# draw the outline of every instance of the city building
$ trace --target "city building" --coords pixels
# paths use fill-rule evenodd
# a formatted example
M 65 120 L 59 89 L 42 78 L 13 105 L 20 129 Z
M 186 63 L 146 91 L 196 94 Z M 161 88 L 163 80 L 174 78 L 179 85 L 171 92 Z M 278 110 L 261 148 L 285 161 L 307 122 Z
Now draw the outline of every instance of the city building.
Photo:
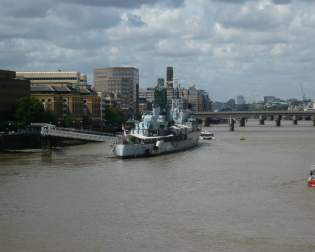
M 274 96 L 264 96 L 264 103 L 266 104 L 267 103 L 280 102 L 281 101 L 280 98 L 278 98 Z
M 236 102 L 234 98 L 231 98 L 225 103 L 224 110 L 232 110 L 232 111 L 236 110 Z
M 311 111 L 315 110 L 315 101 L 312 101 L 308 102 L 308 103 L 305 107 L 304 105 L 304 110 L 307 111 Z
M 145 95 L 147 102 L 152 104 L 154 100 L 154 96 L 155 88 L 147 88 L 145 94 Z
M 132 67 L 112 67 L 110 68 L 96 68 L 94 71 L 94 87 L 97 92 L 102 92 L 114 94 L 117 99 L 117 107 L 129 114 L 137 114 L 139 110 L 139 105 L 138 101 L 139 93 L 139 69 Z
M 90 120 L 95 121 L 100 120 L 101 113 L 100 112 L 100 97 L 92 90 L 88 88 L 82 87 L 78 89 L 67 86 L 69 85 L 58 86 L 60 85 L 54 86 L 46 84 L 47 85 L 35 85 L 31 86 L 31 96 L 41 101 L 45 110 L 53 112 L 59 121 L 63 121 L 67 118 L 71 118 L 75 122 L 81 122 L 81 124 L 83 120 Z
M 245 100 L 244 96 L 240 95 L 241 96 L 237 96 L 236 103 L 238 105 L 242 105 L 246 104 L 246 100 Z
M 152 106 L 154 101 L 154 96 L 155 88 L 148 88 L 144 89 L 140 89 L 139 92 L 139 113 L 142 114 L 145 112 L 150 111 L 152 110 Z
M 160 86 L 165 86 L 165 82 L 164 78 L 158 78 L 157 81 L 157 85 Z
M 206 111 L 211 111 L 212 107 L 212 102 L 207 92 L 203 90 L 199 90 L 199 94 L 201 101 L 201 112 Z
M 105 119 L 106 111 L 108 108 L 114 107 L 117 107 L 117 98 L 113 93 L 101 92 L 97 92 L 97 93 L 100 98 L 101 120 L 103 120 Z
M 169 108 L 167 98 L 167 88 L 163 85 L 158 85 L 160 84 L 159 82 L 155 89 L 154 94 L 154 102 L 153 106 L 158 106 L 160 109 L 161 113 L 166 115 L 167 113 L 167 109 Z
M 55 85 L 53 86 L 62 85 L 69 85 L 73 87 L 73 88 L 77 88 L 81 86 L 86 86 L 87 84 L 87 76 L 82 74 L 79 72 L 60 71 L 56 71 L 54 72 L 16 72 L 16 77 L 21 79 L 25 79 L 30 81 L 32 85 Z
M 169 66 L 168 65 L 166 72 L 166 82 L 167 88 L 173 89 L 174 73 L 173 67 Z
M 150 111 L 150 103 L 148 103 L 145 97 L 141 96 L 139 96 L 139 113 L 142 114 L 147 111 Z M 151 108 L 152 110 L 152 105 Z
M 201 101 L 198 90 L 197 89 L 194 84 L 193 86 L 189 87 L 188 90 L 188 101 L 189 107 L 192 111 L 197 112 L 201 110 L 201 105 L 202 107 Z
M 12 115 L 15 115 L 14 110 L 17 102 L 20 98 L 25 97 L 30 97 L 30 82 L 27 80 L 22 80 L 16 79 L 16 72 L 4 70 L 0 70 L 0 120 L 7 120 L 12 119 Z
M 82 102 L 83 114 L 82 114 L 84 118 L 89 118 L 89 120 L 96 121 L 100 120 L 101 114 L 101 99 L 94 90 L 87 88 L 81 88 L 79 91 Z
M 184 110 L 185 109 L 189 109 L 190 106 L 188 102 L 189 93 L 187 88 L 182 87 L 180 88 L 179 89 L 179 97 L 181 98 Z
M 210 111 L 211 109 L 211 100 L 210 100 L 207 92 L 203 90 L 197 89 L 194 84 L 193 86 L 189 87 L 187 91 L 183 90 L 181 92 L 184 96 L 184 98 L 187 102 L 188 106 L 192 111 L 197 112 Z

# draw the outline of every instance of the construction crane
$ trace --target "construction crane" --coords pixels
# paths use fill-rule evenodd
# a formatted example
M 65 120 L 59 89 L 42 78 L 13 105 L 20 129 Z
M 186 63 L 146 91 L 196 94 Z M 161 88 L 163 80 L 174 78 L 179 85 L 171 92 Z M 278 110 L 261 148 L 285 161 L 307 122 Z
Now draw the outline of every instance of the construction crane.
M 302 99 L 303 102 L 307 101 L 307 99 L 305 95 L 305 93 L 303 87 L 301 83 L 299 83 L 300 89 L 301 89 Z

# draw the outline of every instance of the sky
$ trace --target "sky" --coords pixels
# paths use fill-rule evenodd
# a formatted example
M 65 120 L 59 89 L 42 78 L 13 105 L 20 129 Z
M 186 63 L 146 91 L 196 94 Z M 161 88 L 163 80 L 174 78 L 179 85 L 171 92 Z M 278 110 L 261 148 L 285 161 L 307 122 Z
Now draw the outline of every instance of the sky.
M 173 66 L 176 77 L 183 87 L 195 84 L 198 88 L 208 91 L 211 99 L 223 101 L 241 95 L 250 101 L 258 100 L 267 95 L 274 95 L 284 99 L 295 97 L 301 99 L 304 91 L 306 97 L 315 98 L 315 0 L 131 0 L 0 0 L 0 69 L 8 69 L 18 71 L 78 71 L 88 75 L 88 81 L 93 84 L 93 70 L 97 67 L 134 66 L 140 69 L 140 88 L 155 86 L 157 78 L 166 76 L 166 66 Z

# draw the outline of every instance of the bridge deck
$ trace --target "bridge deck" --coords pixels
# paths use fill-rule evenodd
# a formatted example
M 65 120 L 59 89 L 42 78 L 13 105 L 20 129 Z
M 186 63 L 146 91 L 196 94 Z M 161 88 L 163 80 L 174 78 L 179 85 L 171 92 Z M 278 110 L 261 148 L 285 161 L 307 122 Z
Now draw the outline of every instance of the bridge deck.
M 222 112 L 202 112 L 194 113 L 195 116 L 199 118 L 212 117 L 217 118 L 244 117 L 273 116 L 280 116 L 278 115 L 287 116 L 310 116 L 315 117 L 315 111 L 224 111 Z

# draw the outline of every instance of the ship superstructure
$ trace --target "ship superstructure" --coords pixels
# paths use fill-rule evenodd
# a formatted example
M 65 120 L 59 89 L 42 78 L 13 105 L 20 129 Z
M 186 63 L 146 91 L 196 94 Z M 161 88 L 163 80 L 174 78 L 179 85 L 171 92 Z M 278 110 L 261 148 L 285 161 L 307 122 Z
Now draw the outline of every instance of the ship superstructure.
M 159 107 L 154 107 L 152 112 L 143 114 L 141 122 L 136 123 L 134 128 L 127 133 L 125 131 L 124 134 L 116 143 L 113 150 L 115 156 L 125 158 L 156 155 L 183 150 L 196 146 L 198 143 L 200 132 L 196 119 L 192 117 L 191 112 L 183 109 L 182 104 L 180 99 L 172 99 L 171 109 L 165 114 L 161 114 Z

